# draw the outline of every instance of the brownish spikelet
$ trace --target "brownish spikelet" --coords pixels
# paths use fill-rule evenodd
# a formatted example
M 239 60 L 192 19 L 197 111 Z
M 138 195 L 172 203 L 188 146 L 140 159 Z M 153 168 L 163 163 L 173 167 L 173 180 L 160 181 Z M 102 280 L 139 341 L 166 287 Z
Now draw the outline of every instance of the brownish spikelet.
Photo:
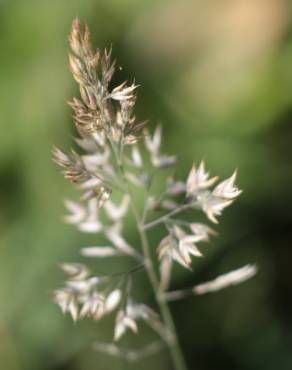
M 89 109 L 78 99 L 73 97 L 73 101 L 68 103 L 72 108 L 74 112 L 75 125 L 83 131 L 90 133 L 98 132 L 102 130 L 102 124 L 100 114 L 101 113 L 97 110 Z
M 52 151 L 52 158 L 55 163 L 62 167 L 63 167 L 67 166 L 70 162 L 68 156 L 61 150 L 55 146 L 53 146 Z
M 89 62 L 90 67 L 92 68 L 96 68 L 98 65 L 100 58 L 100 52 L 98 48 L 95 53 Z
M 80 86 L 80 93 L 81 97 L 84 102 L 89 108 L 93 110 L 97 109 L 97 105 L 95 96 L 90 87 L 88 87 Z
M 93 55 L 91 43 L 90 31 L 88 26 L 86 23 L 84 27 L 84 32 L 82 40 L 83 51 L 85 56 L 91 58 L 93 57 Z
M 70 155 L 65 153 L 57 147 L 53 147 L 52 151 L 53 157 L 53 161 L 63 168 L 63 172 L 65 179 L 75 183 L 79 183 L 87 180 L 92 177 L 91 173 L 86 169 L 83 162 L 81 158 L 77 153 L 72 150 L 72 152 Z
M 72 74 L 77 83 L 78 83 L 81 85 L 82 85 L 86 84 L 87 80 L 86 71 L 81 61 L 81 60 L 69 53 L 69 67 Z
M 72 50 L 77 56 L 81 56 L 82 52 L 81 41 L 80 42 L 81 37 L 80 32 L 80 23 L 78 18 L 75 18 L 72 23 L 71 31 L 68 38 L 69 44 Z
M 116 61 L 111 62 L 111 59 L 112 49 L 109 50 L 105 49 L 101 60 L 101 64 L 102 78 L 103 82 L 105 85 L 107 87 L 113 76 L 116 66 Z
M 141 132 L 144 128 L 145 130 L 145 128 L 149 121 L 147 120 L 144 121 L 137 124 L 133 124 L 129 126 L 129 133 L 135 134 Z

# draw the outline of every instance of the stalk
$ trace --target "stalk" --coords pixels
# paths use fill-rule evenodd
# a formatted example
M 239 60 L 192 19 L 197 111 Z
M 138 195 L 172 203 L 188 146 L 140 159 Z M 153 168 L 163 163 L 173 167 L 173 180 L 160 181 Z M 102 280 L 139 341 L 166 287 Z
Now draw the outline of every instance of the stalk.
M 197 205 L 197 202 L 192 202 L 194 203 L 185 204 L 180 206 L 174 210 L 163 216 L 146 224 L 143 225 L 144 230 L 147 230 L 157 226 L 163 223 L 169 219 L 169 218 L 178 214 L 193 207 Z
M 143 254 L 145 259 L 145 268 L 154 294 L 160 310 L 163 321 L 170 334 L 162 338 L 166 343 L 169 349 L 170 354 L 176 370 L 187 370 L 185 362 L 179 342 L 174 322 L 167 302 L 163 293 L 160 288 L 159 280 L 155 271 L 152 259 L 147 235 L 145 225 L 143 224 L 143 220 L 140 216 L 134 200 L 134 198 L 127 179 L 125 175 L 123 164 L 121 160 L 121 156 L 117 153 L 114 143 L 110 139 L 109 141 L 118 167 L 123 181 L 125 185 L 126 189 L 125 189 L 130 198 L 131 209 L 135 219 L 137 228 L 141 241 Z M 181 207 L 180 212 L 187 207 Z M 162 222 L 160 219 L 155 225 Z
M 177 335 L 176 330 L 174 323 L 168 304 L 165 299 L 163 292 L 161 292 L 158 279 L 154 269 L 153 263 L 151 258 L 149 245 L 147 236 L 142 224 L 139 224 L 137 219 L 138 228 L 142 244 L 143 253 L 145 257 L 145 264 L 147 273 L 152 286 L 153 291 L 156 299 L 159 306 L 162 317 L 164 322 L 166 326 L 169 330 L 171 334 L 170 338 L 165 338 L 176 370 L 185 370 L 187 369 L 180 346 Z

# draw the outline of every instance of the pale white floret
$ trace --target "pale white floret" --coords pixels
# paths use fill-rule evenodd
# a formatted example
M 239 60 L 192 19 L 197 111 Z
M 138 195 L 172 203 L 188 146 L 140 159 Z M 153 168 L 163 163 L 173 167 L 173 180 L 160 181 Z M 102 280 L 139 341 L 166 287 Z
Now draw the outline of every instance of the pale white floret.
M 102 184 L 102 180 L 100 178 L 96 177 L 94 177 L 82 183 L 79 187 L 82 189 L 88 190 L 93 189 Z
M 74 322 L 77 321 L 78 317 L 78 305 L 75 297 L 71 292 L 69 289 L 64 288 L 64 289 L 55 290 L 54 293 L 54 302 L 58 305 L 59 305 L 63 313 L 64 314 L 69 313 L 71 316 Z
M 102 224 L 95 220 L 87 220 L 79 225 L 79 230 L 85 233 L 97 233 L 102 230 Z
M 195 239 L 194 238 L 193 242 L 198 242 L 203 241 L 208 242 L 209 240 L 209 236 L 212 235 L 216 235 L 216 233 L 213 229 L 206 225 L 201 223 L 191 223 L 189 226 L 191 231 L 193 232 Z
M 154 167 L 159 168 L 166 168 L 176 163 L 177 159 L 178 158 L 174 155 L 170 156 L 169 155 L 165 155 L 153 154 L 151 157 L 151 161 Z
M 128 194 L 127 194 L 125 195 L 124 195 L 120 204 L 121 205 L 118 205 L 114 204 L 111 200 L 107 201 L 104 205 L 104 208 L 107 214 L 111 220 L 116 221 L 117 221 L 124 217 L 128 210 L 129 209 L 130 199 Z
M 186 234 L 184 230 L 176 225 L 173 228 L 175 236 L 176 236 L 179 244 L 178 245 L 178 250 L 182 259 L 183 259 L 188 267 L 190 267 L 192 261 L 190 255 L 196 256 L 197 257 L 201 257 L 202 255 L 198 248 L 194 243 L 197 239 L 195 235 L 190 235 Z
M 220 290 L 230 286 L 239 284 L 253 277 L 257 272 L 257 266 L 249 264 L 240 268 L 227 273 L 222 275 L 211 281 L 198 285 L 193 288 L 194 293 L 199 294 L 203 294 Z
M 121 291 L 118 289 L 111 291 L 106 297 L 104 294 L 95 292 L 95 291 L 89 295 L 83 298 L 83 304 L 79 315 L 81 319 L 86 316 L 92 316 L 96 320 L 100 320 L 103 316 L 108 314 L 115 310 L 119 304 L 121 299 Z
M 125 333 L 127 329 L 129 329 L 136 334 L 138 330 L 137 322 L 136 321 L 141 319 L 147 322 L 152 322 L 156 321 L 157 323 L 158 318 L 157 314 L 150 308 L 146 305 L 132 302 L 128 302 L 125 308 L 120 310 L 117 315 L 114 336 L 114 341 L 118 341 Z
M 125 240 L 121 233 L 121 226 L 120 224 L 116 224 L 111 227 L 105 230 L 105 233 L 110 242 L 121 252 L 130 255 L 134 255 L 136 257 L 137 253 L 133 247 Z
M 79 205 L 79 203 L 68 200 L 65 201 L 65 205 L 68 210 L 70 214 L 64 217 L 64 218 L 67 223 L 76 224 L 79 230 L 88 233 L 93 233 L 101 231 L 103 227 L 98 217 L 98 202 L 96 198 L 88 200 L 87 207 Z
M 108 147 L 105 147 L 103 152 L 99 152 L 92 154 L 83 155 L 82 158 L 83 161 L 85 165 L 88 170 L 93 172 L 100 166 L 106 165 L 109 161 L 110 155 L 110 151 Z
M 109 96 L 110 97 L 115 100 L 127 100 L 132 98 L 134 90 L 138 87 L 138 85 L 132 84 L 132 85 L 128 87 L 124 87 L 126 83 L 122 83 L 122 84 L 118 86 L 114 89 L 113 90 Z
M 158 125 L 156 128 L 152 137 L 146 135 L 145 144 L 148 150 L 152 155 L 154 154 L 158 154 L 160 149 L 161 143 L 162 134 L 162 130 L 161 125 Z
M 161 260 L 168 257 L 174 260 L 180 264 L 185 268 L 190 269 L 191 261 L 190 254 L 201 256 L 201 254 L 198 250 L 196 246 L 189 243 L 183 244 L 185 243 L 180 243 L 180 240 L 175 240 L 173 236 L 169 235 L 162 239 L 158 247 L 158 258 Z M 175 232 L 176 233 L 178 232 L 178 228 Z
M 220 197 L 226 199 L 233 199 L 237 197 L 241 194 L 242 191 L 237 188 L 234 183 L 235 182 L 237 173 L 235 171 L 232 176 L 225 180 L 219 183 L 215 188 L 212 193 L 212 195 L 216 197 Z
M 217 215 L 218 216 L 220 216 L 225 208 L 232 204 L 233 200 L 227 200 L 223 198 L 216 197 L 209 193 L 204 193 L 198 197 L 198 201 L 202 208 L 202 209 L 206 214 L 210 221 L 214 223 L 218 223 Z
M 103 226 L 98 217 L 98 200 L 95 198 L 88 200 L 88 203 L 87 216 L 85 220 L 78 225 L 79 230 L 88 233 L 96 233 L 102 230 Z
M 102 258 L 105 257 L 109 257 L 119 255 L 119 253 L 115 248 L 108 246 L 99 246 L 95 247 L 94 246 L 90 247 L 85 247 L 81 249 L 81 253 L 83 256 L 90 257 L 98 257 Z
M 72 279 L 74 279 L 78 280 L 86 278 L 89 274 L 89 270 L 88 269 L 84 264 L 78 263 L 60 263 L 60 266 L 66 275 Z
M 218 178 L 217 177 L 209 178 L 209 174 L 205 169 L 205 165 L 203 161 L 202 161 L 199 166 L 200 167 L 196 167 L 194 163 L 188 176 L 186 184 L 186 190 L 188 195 L 196 195 L 198 191 L 209 188 L 210 187 L 216 182 Z
M 114 334 L 114 341 L 118 341 L 125 333 L 127 329 L 130 329 L 132 332 L 137 333 L 138 329 L 136 321 L 126 312 L 124 310 L 120 310 L 117 315 L 116 320 L 116 322 Z
M 88 279 L 76 280 L 69 280 L 66 282 L 66 286 L 70 289 L 75 292 L 81 293 L 85 293 L 89 291 L 94 287 L 96 286 L 99 281 L 99 278 L 94 276 Z
M 136 167 L 141 168 L 143 167 L 143 160 L 140 151 L 137 144 L 132 147 L 132 162 Z
M 86 212 L 85 208 L 78 203 L 70 200 L 65 200 L 65 206 L 70 213 L 69 215 L 64 216 L 64 219 L 66 223 L 73 224 L 77 224 L 83 220 L 86 216 Z
M 116 309 L 120 302 L 122 298 L 122 293 L 120 289 L 114 289 L 107 297 L 105 303 L 105 309 L 106 313 L 109 313 Z
M 160 152 L 162 133 L 162 129 L 160 124 L 156 128 L 152 137 L 148 135 L 146 136 L 145 143 L 146 147 L 148 150 L 150 154 L 150 159 L 153 166 L 157 168 L 166 168 L 176 163 L 176 159 L 177 159 L 175 155 L 170 155 L 172 156 L 161 154 Z
M 84 298 L 84 301 L 80 311 L 79 317 L 82 318 L 89 316 L 96 318 L 97 314 L 99 317 L 101 313 L 102 310 L 103 312 L 104 301 L 105 299 L 103 295 L 96 292 L 94 292 L 91 294 Z

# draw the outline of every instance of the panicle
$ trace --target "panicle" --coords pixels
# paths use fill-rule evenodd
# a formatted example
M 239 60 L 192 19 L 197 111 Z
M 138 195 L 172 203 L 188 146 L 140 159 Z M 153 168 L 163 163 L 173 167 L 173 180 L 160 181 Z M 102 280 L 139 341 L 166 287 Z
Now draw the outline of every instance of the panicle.
M 147 230 L 158 225 L 164 225 L 166 232 L 157 247 L 160 274 L 155 292 L 157 303 L 166 298 L 173 299 L 184 297 L 188 294 L 203 294 L 245 281 L 256 273 L 255 265 L 248 265 L 190 289 L 187 294 L 183 291 L 167 292 L 176 263 L 192 272 L 192 258 L 202 258 L 204 254 L 202 246 L 210 241 L 210 237 L 216 235 L 215 231 L 205 223 L 196 222 L 185 217 L 185 212 L 202 211 L 211 222 L 218 223 L 219 216 L 242 192 L 235 184 L 237 174 L 236 170 L 229 178 L 218 183 L 218 176 L 211 177 L 203 161 L 199 165 L 193 164 L 185 180 L 178 180 L 167 172 L 177 163 L 177 156 L 162 153 L 162 127 L 158 124 L 152 134 L 146 127 L 148 121 L 137 121 L 134 112 L 138 84 L 124 82 L 115 87 L 110 84 L 117 65 L 112 59 L 112 50 L 93 50 L 88 25 L 82 26 L 77 18 L 73 21 L 69 39 L 69 68 L 79 87 L 80 96 L 74 98 L 68 103 L 72 109 L 74 122 L 78 137 L 74 139 L 80 150 L 66 152 L 56 147 L 53 148 L 53 159 L 60 167 L 65 178 L 76 185 L 82 193 L 79 201 L 65 200 L 66 214 L 64 221 L 73 225 L 80 231 L 89 234 L 101 234 L 105 241 L 100 246 L 94 242 L 82 247 L 80 252 L 82 257 L 99 259 L 112 258 L 131 258 L 139 264 L 127 271 L 115 273 L 92 273 L 84 263 L 61 263 L 60 267 L 66 276 L 63 286 L 53 292 L 53 298 L 64 314 L 69 314 L 74 322 L 88 317 L 97 321 L 115 311 L 114 341 L 119 341 L 127 331 L 138 333 L 138 320 L 143 320 L 162 337 L 166 343 L 173 343 L 173 333 L 164 324 L 153 310 L 145 304 L 136 302 L 133 297 L 134 273 L 144 269 L 151 275 L 149 267 L 152 263 L 144 249 L 142 256 L 135 243 L 129 242 L 125 234 L 125 221 L 128 210 L 132 209 L 144 248 Z M 137 209 L 132 192 L 132 185 L 142 189 L 145 199 L 143 210 Z M 157 174 L 165 178 L 165 189 L 157 195 L 152 185 Z M 164 215 L 147 223 L 149 212 L 162 211 Z M 115 344 L 101 346 L 114 353 L 120 353 Z

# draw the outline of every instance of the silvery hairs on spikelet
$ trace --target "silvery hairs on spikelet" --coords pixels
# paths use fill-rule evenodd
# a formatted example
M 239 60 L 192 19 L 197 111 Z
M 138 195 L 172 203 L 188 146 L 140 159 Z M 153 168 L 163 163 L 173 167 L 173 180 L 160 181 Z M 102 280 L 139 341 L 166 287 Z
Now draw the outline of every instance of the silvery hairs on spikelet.
M 192 258 L 199 258 L 203 255 L 199 248 L 200 243 L 208 242 L 215 231 L 207 225 L 201 223 L 186 221 L 184 216 L 198 210 L 202 211 L 212 223 L 218 223 L 219 215 L 242 193 L 235 185 L 236 171 L 229 178 L 219 183 L 217 177 L 210 177 L 203 161 L 197 166 L 193 165 L 186 179 L 181 181 L 172 176 L 166 178 L 164 190 L 158 196 L 151 189 L 155 176 L 161 175 L 161 170 L 172 168 L 176 163 L 176 156 L 161 154 L 162 129 L 159 125 L 151 136 L 144 121 L 139 123 L 133 113 L 137 85 L 125 82 L 112 89 L 110 85 L 116 66 L 116 62 L 111 60 L 111 51 L 93 51 L 88 26 L 81 27 L 78 19 L 74 19 L 69 37 L 70 48 L 69 61 L 70 70 L 80 89 L 80 98 L 74 98 L 69 104 L 72 108 L 78 137 L 76 141 L 82 155 L 72 149 L 70 154 L 53 147 L 53 159 L 61 167 L 65 178 L 76 184 L 81 191 L 81 201 L 66 200 L 65 205 L 68 211 L 65 221 L 84 233 L 103 234 L 108 243 L 102 246 L 88 246 L 81 249 L 81 255 L 91 258 L 120 258 L 124 255 L 136 261 L 131 269 L 125 272 L 99 273 L 93 274 L 84 263 L 61 263 L 61 267 L 67 277 L 63 287 L 54 291 L 54 299 L 64 314 L 69 313 L 74 321 L 89 317 L 97 321 L 110 314 L 115 313 L 114 343 L 95 343 L 94 347 L 98 350 L 133 361 L 157 352 L 165 345 L 169 348 L 176 369 L 186 369 L 167 302 L 193 295 L 206 294 L 247 280 L 256 273 L 256 265 L 247 265 L 202 284 L 183 290 L 168 292 L 173 265 L 176 263 L 192 272 Z M 144 320 L 161 338 L 138 350 L 127 349 L 116 345 L 127 331 L 138 332 L 138 320 Z M 145 304 L 136 301 L 132 293 L 133 275 L 139 271 L 146 271 L 159 309 L 159 314 Z M 141 241 L 141 248 L 136 248 L 127 241 L 124 234 L 124 217 L 130 208 L 133 214 Z M 157 257 L 160 263 L 159 272 L 155 269 L 149 248 L 147 232 L 158 226 L 163 226 L 166 232 L 157 247 Z M 143 192 L 145 199 L 143 210 L 138 209 L 132 191 L 134 187 Z M 112 201 L 111 196 L 113 192 L 120 195 L 119 205 Z M 161 211 L 163 216 L 149 220 L 150 213 Z

